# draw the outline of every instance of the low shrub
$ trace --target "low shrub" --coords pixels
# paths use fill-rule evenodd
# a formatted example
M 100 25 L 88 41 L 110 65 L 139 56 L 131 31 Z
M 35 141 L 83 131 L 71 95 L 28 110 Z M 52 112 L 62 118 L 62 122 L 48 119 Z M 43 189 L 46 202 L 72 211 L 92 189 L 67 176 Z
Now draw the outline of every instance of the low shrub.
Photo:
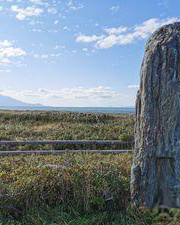
M 129 185 L 130 179 L 131 155 L 113 155 L 103 156 L 99 154 L 66 154 L 61 156 L 38 156 L 6 157 L 1 159 L 0 168 L 1 191 L 0 202 L 1 213 L 2 213 L 6 216 L 18 217 L 24 215 L 33 208 L 38 208 L 54 207 L 62 204 L 63 210 L 67 211 L 73 208 L 76 212 L 83 213 L 88 213 L 109 211 L 125 211 L 129 203 L 130 197 Z
M 121 140 L 121 134 L 126 134 L 133 139 L 134 133 L 134 115 L 122 114 L 116 114 L 94 113 L 76 113 L 50 112 L 18 112 L 0 111 L 0 140 L 66 140 L 83 140 L 81 139 L 90 140 Z M 27 149 L 28 149 L 28 146 L 23 146 Z

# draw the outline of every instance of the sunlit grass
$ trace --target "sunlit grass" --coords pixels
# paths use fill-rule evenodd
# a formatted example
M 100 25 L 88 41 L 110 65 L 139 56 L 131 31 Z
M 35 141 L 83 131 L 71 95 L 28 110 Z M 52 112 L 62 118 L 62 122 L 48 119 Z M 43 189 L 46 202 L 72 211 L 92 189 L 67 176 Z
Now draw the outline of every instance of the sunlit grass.
M 133 140 L 134 130 L 134 115 L 127 115 L 117 114 L 117 115 L 97 113 L 73 113 L 51 112 L 8 112 L 2 111 L 0 114 L 0 140 L 30 140 L 28 139 L 37 140 L 47 139 L 54 140 L 68 140 L 66 139 L 75 140 L 80 139 L 93 140 L 103 140 L 107 139 L 112 140 L 121 140 L 124 134 L 126 140 Z
M 42 207 L 54 207 L 61 204 L 65 211 L 72 208 L 80 213 L 85 213 L 105 211 L 110 204 L 112 209 L 120 211 L 125 209 L 129 203 L 130 198 L 129 191 L 129 181 L 132 156 L 127 154 L 122 156 L 118 155 L 114 156 L 114 155 L 103 156 L 99 154 L 67 154 L 60 156 L 49 156 L 7 157 L 1 158 L 0 169 L 1 191 L 1 198 L 0 205 L 4 214 L 13 213 L 13 210 L 9 210 L 9 205 L 21 212 L 23 215 L 33 207 L 41 206 Z M 14 214 L 18 213 L 14 210 Z
M 159 213 L 150 211 L 145 209 L 137 210 L 131 208 L 130 199 L 130 175 L 132 160 L 132 155 L 127 154 L 123 155 L 78 154 L 71 154 L 67 153 L 61 156 L 30 156 L 4 157 L 0 159 L 0 224 L 7 225 L 115 225 L 161 225 L 159 224 L 179 225 L 180 211 L 172 211 Z M 70 139 L 79 140 L 83 139 L 92 140 L 116 140 L 129 141 L 133 140 L 134 134 L 134 115 L 122 115 L 82 113 L 39 112 L 8 112 L 2 111 L 0 114 L 0 140 L 65 140 Z M 21 146 L 20 149 L 37 149 L 41 146 Z M 72 146 L 72 148 L 77 148 L 77 146 Z

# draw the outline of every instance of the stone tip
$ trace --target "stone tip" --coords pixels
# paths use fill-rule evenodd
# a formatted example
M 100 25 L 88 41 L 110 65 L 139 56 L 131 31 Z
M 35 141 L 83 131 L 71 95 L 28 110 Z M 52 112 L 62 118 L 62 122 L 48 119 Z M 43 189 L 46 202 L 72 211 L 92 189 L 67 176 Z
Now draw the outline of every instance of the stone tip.
M 154 34 L 165 33 L 166 34 L 170 32 L 171 33 L 175 32 L 175 31 L 180 33 L 180 22 L 176 22 L 168 24 L 167 24 L 161 27 L 156 31 L 155 30 Z
M 178 22 L 176 22 L 168 24 L 165 25 L 158 29 L 163 31 L 168 30 L 176 30 L 180 31 L 180 21 Z
M 164 43 L 168 43 L 168 41 L 169 41 L 173 38 L 180 38 L 180 21 L 178 22 L 176 22 L 168 24 L 165 25 L 156 30 L 150 37 L 147 43 L 146 47 L 148 48 L 150 44 L 152 47 L 154 42 L 154 45 L 158 43 L 159 42 Z

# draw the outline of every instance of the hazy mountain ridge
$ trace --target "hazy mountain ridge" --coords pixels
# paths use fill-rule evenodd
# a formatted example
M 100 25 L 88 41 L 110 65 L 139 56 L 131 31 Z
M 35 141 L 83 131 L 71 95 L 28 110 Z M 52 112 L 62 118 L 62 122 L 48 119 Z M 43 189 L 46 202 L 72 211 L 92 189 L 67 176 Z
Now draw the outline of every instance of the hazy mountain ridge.
M 133 107 L 57 107 L 45 106 L 41 104 L 33 104 L 22 102 L 18 100 L 11 97 L 7 96 L 0 95 L 0 109 L 7 110 L 34 110 L 34 111 L 38 110 L 53 111 L 70 112 L 93 113 L 91 112 L 97 113 L 133 113 L 135 112 L 135 108 Z
M 36 106 L 43 106 L 40 104 L 33 104 L 22 102 L 11 97 L 7 96 L 0 95 L 0 106 L 9 107 L 21 107 Z

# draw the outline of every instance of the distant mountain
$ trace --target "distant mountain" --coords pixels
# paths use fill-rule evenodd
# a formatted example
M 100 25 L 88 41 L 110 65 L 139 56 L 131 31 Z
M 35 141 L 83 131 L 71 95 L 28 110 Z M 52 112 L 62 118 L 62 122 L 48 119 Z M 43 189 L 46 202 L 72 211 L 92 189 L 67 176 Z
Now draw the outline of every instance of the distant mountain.
M 39 107 L 43 105 L 40 104 L 31 104 L 22 102 L 11 97 L 7 96 L 0 95 L 0 107 L 33 107 L 31 106 Z

